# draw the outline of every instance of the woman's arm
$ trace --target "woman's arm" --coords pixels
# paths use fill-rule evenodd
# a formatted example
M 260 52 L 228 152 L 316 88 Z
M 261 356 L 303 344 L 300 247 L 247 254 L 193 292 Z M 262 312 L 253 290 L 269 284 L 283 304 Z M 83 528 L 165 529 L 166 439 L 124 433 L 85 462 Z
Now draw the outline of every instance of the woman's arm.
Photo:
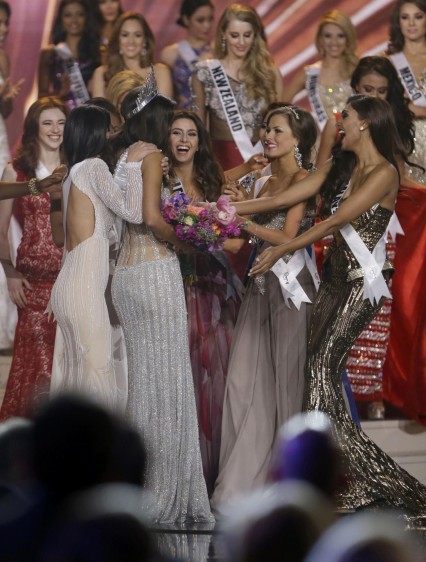
M 175 43 L 176 44 L 169 45 L 165 47 L 164 47 L 160 53 L 160 61 L 165 64 L 171 69 L 173 68 L 177 58 L 178 53 L 177 44 Z
M 39 60 L 38 73 L 38 97 L 47 96 L 50 94 L 50 66 L 53 50 L 52 52 L 53 47 L 47 47 L 41 51 Z
M 9 199 L 0 201 L 0 258 L 7 280 L 7 284 L 10 297 L 13 303 L 22 308 L 26 307 L 27 301 L 24 288 L 31 290 L 31 285 L 23 275 L 15 269 L 11 260 L 8 234 L 13 207 L 13 200 Z M 2 180 L 13 182 L 16 178 L 17 174 L 12 165 L 8 164 L 3 173 Z
M 291 102 L 294 97 L 301 91 L 305 88 L 306 78 L 305 72 L 303 69 L 296 73 L 296 74 L 290 83 L 286 88 L 284 85 L 284 93 L 283 97 L 285 101 Z
M 329 118 L 321 134 L 319 147 L 316 162 L 316 166 L 320 167 L 330 158 L 332 153 L 332 149 L 336 142 L 336 120 L 333 118 Z
M 195 100 L 196 106 L 194 110 L 202 120 L 204 124 L 206 124 L 207 116 L 207 111 L 205 105 L 205 96 L 204 87 L 202 83 L 194 73 L 192 79 L 192 89 Z
M 283 94 L 283 78 L 278 68 L 275 68 L 275 88 L 277 96 L 276 101 L 279 102 L 284 101 Z
M 290 207 L 307 200 L 318 194 L 330 168 L 332 162 L 328 162 L 320 169 L 312 173 L 304 179 L 294 184 L 287 190 L 273 197 L 263 197 L 248 201 L 233 203 L 237 210 L 238 214 L 245 215 L 265 212 L 282 208 Z
M 377 203 L 390 207 L 394 205 L 399 185 L 399 177 L 395 168 L 387 162 L 379 165 L 369 174 L 360 188 L 341 203 L 336 213 L 325 220 L 317 224 L 304 233 L 288 243 L 268 249 L 260 255 L 258 263 L 252 269 L 251 274 L 258 275 L 263 273 L 271 268 L 277 260 L 287 253 L 292 253 L 313 243 L 330 234 L 334 234 L 338 230 L 357 218 Z
M 154 71 L 156 80 L 157 81 L 158 91 L 162 94 L 172 99 L 173 97 L 173 84 L 171 72 L 169 68 L 165 64 L 161 63 L 157 63 L 154 67 Z
M 285 223 L 283 229 L 280 230 L 267 228 L 252 221 L 248 226 L 242 228 L 250 235 L 255 236 L 269 243 L 273 246 L 281 245 L 290 241 L 295 237 L 300 227 L 306 208 L 306 203 L 305 202 L 296 205 L 290 208 L 287 213 Z
M 102 65 L 96 68 L 91 79 L 92 97 L 106 97 L 106 90 L 104 74 L 105 74 L 106 67 Z

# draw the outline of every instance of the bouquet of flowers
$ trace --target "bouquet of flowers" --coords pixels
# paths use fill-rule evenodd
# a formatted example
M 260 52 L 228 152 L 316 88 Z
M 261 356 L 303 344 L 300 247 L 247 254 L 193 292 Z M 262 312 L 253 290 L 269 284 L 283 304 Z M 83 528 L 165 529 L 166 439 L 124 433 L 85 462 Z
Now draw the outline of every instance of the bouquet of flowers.
M 236 218 L 236 209 L 230 205 L 230 197 L 225 195 L 220 196 L 217 203 L 206 203 L 202 206 L 196 206 L 184 193 L 177 193 L 162 201 L 161 211 L 165 222 L 173 225 L 178 238 L 193 245 L 199 250 L 211 252 L 221 249 L 225 240 L 234 237 L 238 237 L 241 233 L 240 227 L 243 223 Z

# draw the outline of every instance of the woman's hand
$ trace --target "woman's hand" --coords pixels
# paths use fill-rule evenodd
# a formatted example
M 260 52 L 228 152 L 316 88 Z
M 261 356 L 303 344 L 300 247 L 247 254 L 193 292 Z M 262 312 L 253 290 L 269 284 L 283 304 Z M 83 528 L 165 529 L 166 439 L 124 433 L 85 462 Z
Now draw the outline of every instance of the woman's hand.
M 46 193 L 60 193 L 62 190 L 62 183 L 64 178 L 67 173 L 67 167 L 63 164 L 62 164 L 55 168 L 52 174 L 43 179 L 38 182 L 38 187 L 41 192 Z
M 32 290 L 32 287 L 25 277 L 21 276 L 19 273 L 20 277 L 7 278 L 7 284 L 10 298 L 15 305 L 22 309 L 26 306 L 28 302 L 25 293 L 25 289 Z
M 157 146 L 151 143 L 147 143 L 143 141 L 138 141 L 130 145 L 128 153 L 127 162 L 138 162 L 142 161 L 145 157 L 154 152 L 161 152 L 161 150 L 157 148 Z
M 223 190 L 223 194 L 230 196 L 230 201 L 233 202 L 243 201 L 247 199 L 247 195 L 245 191 L 242 187 L 238 182 L 227 179 L 226 183 Z
M 269 247 L 258 256 L 255 260 L 255 262 L 249 273 L 249 277 L 255 277 L 263 274 L 267 272 L 284 254 L 281 246 L 277 246 L 273 247 Z
M 3 101 L 9 101 L 14 99 L 18 95 L 25 80 L 26 79 L 22 78 L 12 85 L 9 77 L 0 88 L 0 96 Z
M 269 161 L 263 153 L 259 153 L 250 157 L 245 163 L 249 168 L 251 172 L 259 171 L 266 167 L 269 163 Z

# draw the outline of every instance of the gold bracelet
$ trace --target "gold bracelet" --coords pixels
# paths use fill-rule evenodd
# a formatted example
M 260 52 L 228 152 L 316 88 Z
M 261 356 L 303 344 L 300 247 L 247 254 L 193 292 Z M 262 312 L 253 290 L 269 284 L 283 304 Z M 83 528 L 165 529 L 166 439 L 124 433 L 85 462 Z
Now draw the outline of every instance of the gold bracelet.
M 28 182 L 28 189 L 30 194 L 34 196 L 40 196 L 42 192 L 38 189 L 39 180 L 38 179 L 34 177 L 35 178 L 31 178 Z

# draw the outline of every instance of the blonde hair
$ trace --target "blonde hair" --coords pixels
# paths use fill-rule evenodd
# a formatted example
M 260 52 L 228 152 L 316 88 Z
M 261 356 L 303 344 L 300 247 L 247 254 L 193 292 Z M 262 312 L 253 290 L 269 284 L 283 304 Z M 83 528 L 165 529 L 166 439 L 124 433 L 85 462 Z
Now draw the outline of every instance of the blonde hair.
M 114 25 L 110 41 L 108 47 L 107 68 L 105 74 L 105 80 L 107 84 L 116 73 L 126 69 L 123 58 L 121 54 L 119 45 L 121 29 L 125 22 L 129 20 L 134 20 L 138 21 L 142 29 L 144 35 L 145 43 L 144 47 L 145 53 L 140 55 L 139 62 L 141 68 L 147 68 L 153 63 L 154 59 L 155 40 L 152 31 L 144 17 L 140 13 L 127 11 L 121 14 Z
M 241 70 L 249 97 L 254 98 L 264 98 L 266 105 L 277 100 L 275 64 L 266 44 L 266 37 L 262 23 L 257 13 L 252 7 L 241 4 L 233 3 L 226 8 L 221 17 L 217 25 L 215 42 L 215 56 L 221 60 L 227 53 L 227 46 L 223 44 L 223 37 L 230 22 L 234 19 L 248 23 L 252 26 L 254 33 L 254 42 L 243 63 Z
M 324 14 L 319 23 L 315 39 L 315 44 L 318 51 L 321 56 L 323 55 L 323 49 L 321 45 L 321 36 L 323 28 L 326 24 L 334 24 L 341 28 L 346 37 L 346 46 L 343 55 L 343 66 L 344 74 L 349 78 L 358 63 L 359 59 L 356 53 L 356 32 L 350 18 L 345 14 L 337 10 L 330 10 Z
M 120 115 L 120 103 L 127 93 L 134 88 L 143 84 L 145 80 L 143 76 L 132 70 L 123 70 L 114 75 L 109 82 L 106 91 L 106 97 L 114 106 Z

